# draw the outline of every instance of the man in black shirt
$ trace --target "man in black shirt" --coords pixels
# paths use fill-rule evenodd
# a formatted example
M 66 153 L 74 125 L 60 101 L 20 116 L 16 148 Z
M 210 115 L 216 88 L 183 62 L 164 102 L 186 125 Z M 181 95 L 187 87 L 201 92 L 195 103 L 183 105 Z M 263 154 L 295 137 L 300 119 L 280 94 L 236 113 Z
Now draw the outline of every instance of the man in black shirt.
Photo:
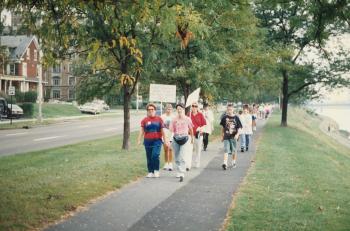
M 231 164 L 234 169 L 236 167 L 237 151 L 237 142 L 242 126 L 241 122 L 238 116 L 234 114 L 234 108 L 232 104 L 228 104 L 227 107 L 227 112 L 222 118 L 220 124 L 222 127 L 222 140 L 224 143 L 224 151 L 225 149 L 224 157 L 224 161 L 222 167 L 225 171 L 227 169 L 228 165 L 228 155 L 232 155 L 232 160 Z

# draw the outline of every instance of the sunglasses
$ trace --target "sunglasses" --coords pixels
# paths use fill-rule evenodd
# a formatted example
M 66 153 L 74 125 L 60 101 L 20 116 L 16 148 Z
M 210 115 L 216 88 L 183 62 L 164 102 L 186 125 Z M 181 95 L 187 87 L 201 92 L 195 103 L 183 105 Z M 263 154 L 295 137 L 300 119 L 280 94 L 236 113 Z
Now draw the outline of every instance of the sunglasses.
M 198 105 L 192 105 L 192 107 L 198 107 Z

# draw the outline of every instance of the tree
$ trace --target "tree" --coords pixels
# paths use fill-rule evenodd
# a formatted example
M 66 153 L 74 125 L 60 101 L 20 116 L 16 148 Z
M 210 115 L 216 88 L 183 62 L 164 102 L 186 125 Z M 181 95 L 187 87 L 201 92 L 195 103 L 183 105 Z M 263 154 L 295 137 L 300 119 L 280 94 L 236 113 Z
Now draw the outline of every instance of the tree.
M 48 65 L 54 63 L 57 59 L 68 58 L 72 55 L 78 54 L 86 58 L 86 64 L 92 65 L 90 75 L 105 75 L 114 80 L 112 84 L 119 82 L 123 93 L 124 103 L 124 118 L 123 149 L 129 149 L 130 125 L 130 105 L 131 97 L 140 78 L 142 71 L 143 55 L 139 47 L 140 40 L 147 34 L 147 25 L 154 22 L 151 21 L 152 10 L 156 8 L 160 1 L 79 1 L 72 0 L 58 1 L 30 1 L 20 2 L 13 0 L 7 1 L 7 8 L 19 10 L 23 16 L 24 21 L 32 28 L 32 32 L 41 38 L 42 47 L 44 55 L 44 64 Z M 40 25 L 36 24 L 41 21 Z
M 255 2 L 255 12 L 260 21 L 262 27 L 268 29 L 267 43 L 277 51 L 278 57 L 276 66 L 277 66 L 282 78 L 282 111 L 281 126 L 287 126 L 287 112 L 289 99 L 294 95 L 301 94 L 301 91 L 312 91 L 311 86 L 320 83 L 331 86 L 338 86 L 350 84 L 342 75 L 348 68 L 346 62 L 347 57 L 342 60 L 331 58 L 325 48 L 326 41 L 333 35 L 338 35 L 349 29 L 349 3 L 345 0 L 336 0 L 328 1 L 324 0 L 310 1 L 295 0 L 293 1 L 259 0 Z M 318 66 L 314 63 L 303 63 L 300 58 L 310 46 L 316 48 L 318 57 L 321 59 L 325 57 L 329 64 Z

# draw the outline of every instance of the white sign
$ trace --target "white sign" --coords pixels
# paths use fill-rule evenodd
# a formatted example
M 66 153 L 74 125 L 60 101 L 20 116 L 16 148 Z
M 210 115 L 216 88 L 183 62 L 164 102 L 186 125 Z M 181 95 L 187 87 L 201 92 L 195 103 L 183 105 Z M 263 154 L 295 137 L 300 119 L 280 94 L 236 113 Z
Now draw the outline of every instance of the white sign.
M 150 92 L 149 101 L 152 102 L 159 102 L 176 103 L 176 85 L 172 85 L 154 84 L 150 84 Z
M 196 90 L 189 95 L 187 99 L 186 106 L 187 107 L 192 105 L 192 103 L 198 103 L 199 100 L 200 88 L 197 88 Z
M 8 90 L 8 93 L 11 97 L 11 95 L 15 95 L 15 87 L 14 86 L 10 86 Z

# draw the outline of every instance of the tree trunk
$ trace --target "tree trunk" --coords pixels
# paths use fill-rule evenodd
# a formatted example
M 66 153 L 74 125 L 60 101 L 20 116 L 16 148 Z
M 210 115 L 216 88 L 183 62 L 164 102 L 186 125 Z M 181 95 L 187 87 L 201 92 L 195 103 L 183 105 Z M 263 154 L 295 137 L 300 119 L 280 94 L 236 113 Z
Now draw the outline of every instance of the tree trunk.
M 288 102 L 289 98 L 288 97 L 288 75 L 286 70 L 283 70 L 282 73 L 283 77 L 282 92 L 282 111 L 281 126 L 283 127 L 287 127 L 287 118 Z
M 123 137 L 123 142 L 122 149 L 129 150 L 130 144 L 130 107 L 131 96 L 128 90 L 128 86 L 124 86 L 123 96 L 124 100 L 123 110 L 124 112 L 124 118 Z
M 187 102 L 187 100 L 190 93 L 190 85 L 186 84 L 185 83 L 184 93 L 185 105 Z M 190 107 L 186 107 L 188 108 L 185 108 L 185 112 L 187 115 L 190 111 Z

